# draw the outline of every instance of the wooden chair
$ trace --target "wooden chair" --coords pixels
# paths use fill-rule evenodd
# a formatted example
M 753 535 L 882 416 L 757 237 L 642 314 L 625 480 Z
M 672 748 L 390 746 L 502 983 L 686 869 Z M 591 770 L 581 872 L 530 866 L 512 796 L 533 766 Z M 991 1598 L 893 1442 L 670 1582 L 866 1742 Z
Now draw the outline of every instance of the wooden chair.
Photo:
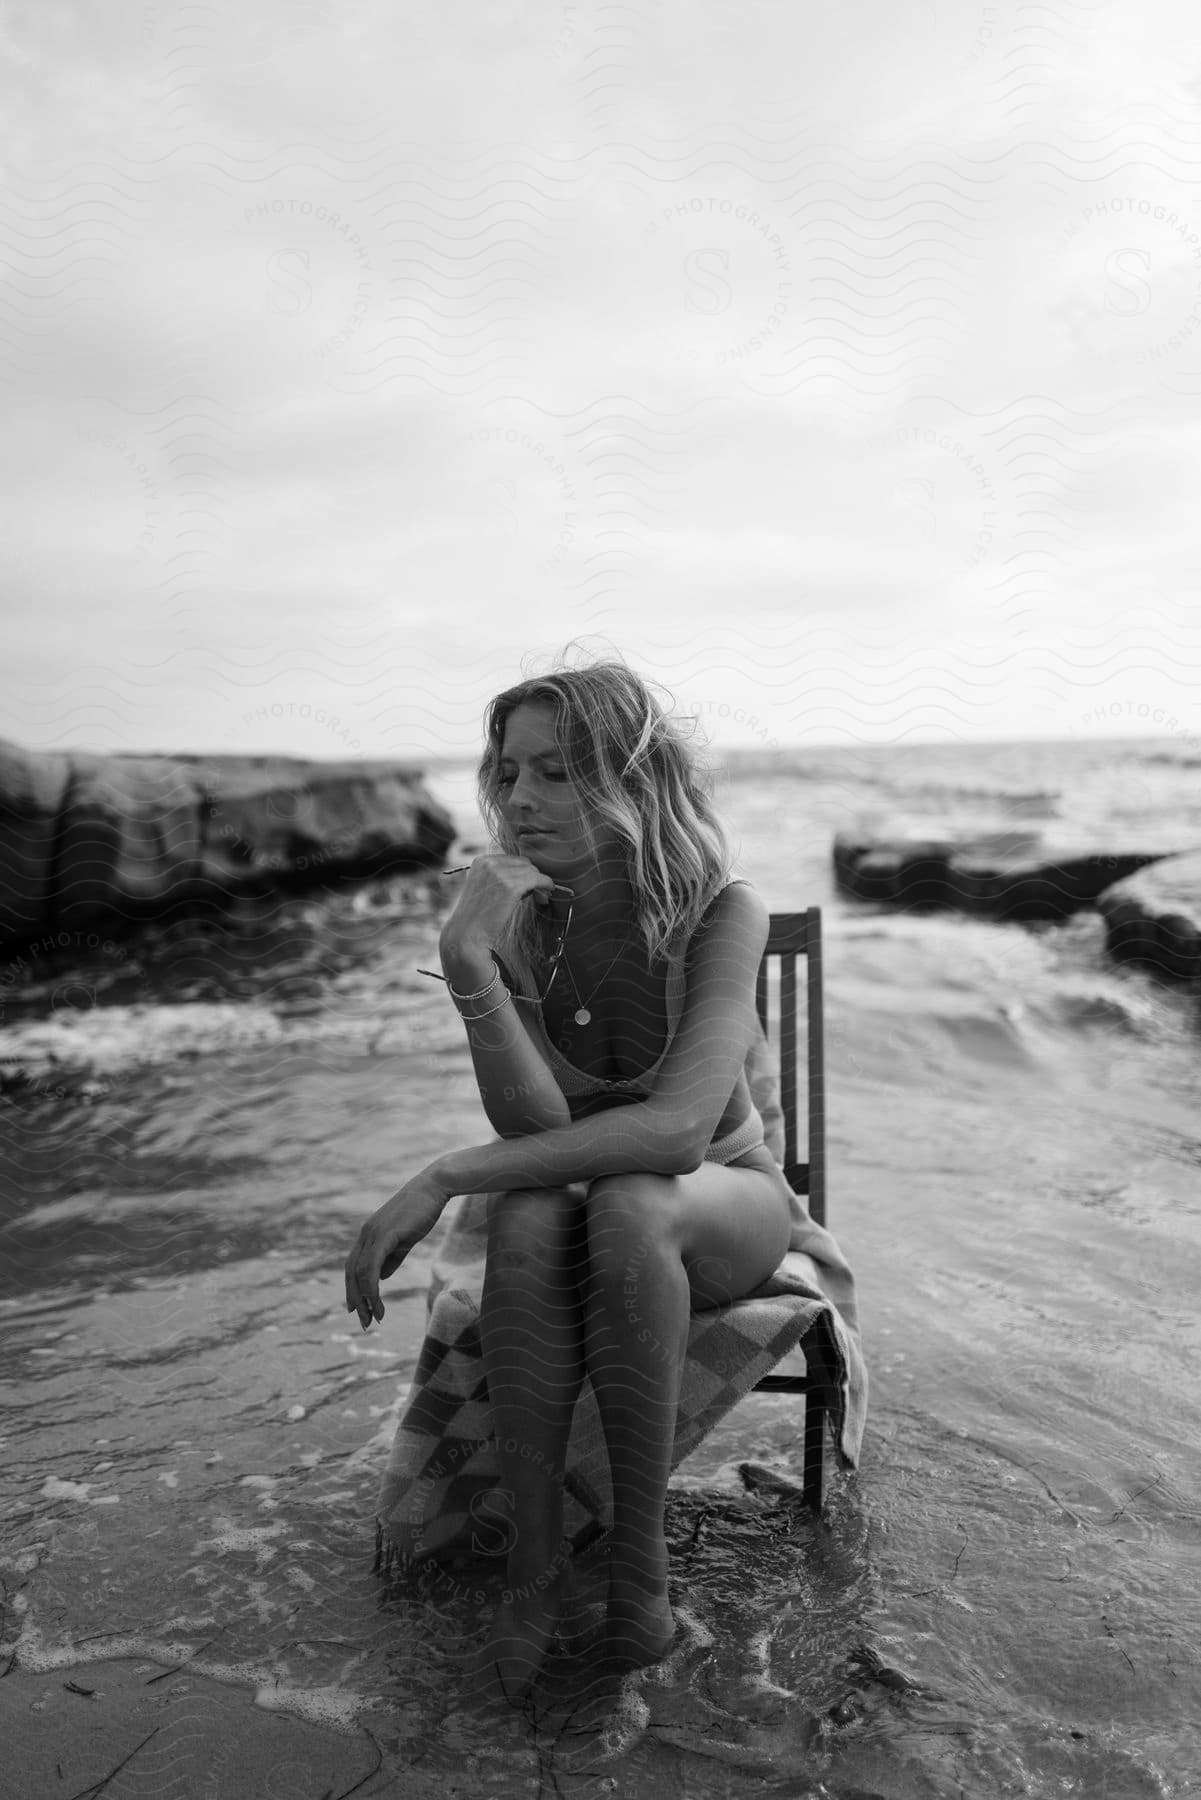
M 769 999 L 769 960 L 780 959 L 778 1043 L 781 1102 L 785 1132 L 784 1175 L 794 1193 L 807 1198 L 810 1214 L 818 1224 L 826 1224 L 826 1160 L 821 915 L 818 906 L 800 912 L 771 914 L 768 940 L 758 974 L 756 1000 L 761 1023 L 770 1040 Z M 807 1364 L 805 1375 L 765 1375 L 751 1391 L 802 1393 L 806 1396 L 804 1437 L 803 1490 L 807 1503 L 818 1513 L 822 1504 L 826 1420 L 831 1401 L 832 1379 L 825 1335 L 815 1326 L 799 1343 Z M 807 1043 L 807 1160 L 798 1159 L 798 1050 L 797 1046 L 798 988 L 796 957 L 806 957 Z

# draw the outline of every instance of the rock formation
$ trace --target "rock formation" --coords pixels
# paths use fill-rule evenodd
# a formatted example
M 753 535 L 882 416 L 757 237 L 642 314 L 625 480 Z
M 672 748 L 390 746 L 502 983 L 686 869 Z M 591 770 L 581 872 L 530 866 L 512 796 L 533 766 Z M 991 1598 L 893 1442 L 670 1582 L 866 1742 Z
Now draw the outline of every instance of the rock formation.
M 32 752 L 0 739 L 0 952 L 63 936 L 80 949 L 89 935 L 119 933 L 139 921 L 198 909 L 219 910 L 241 896 L 279 891 L 292 893 L 321 884 L 439 866 L 456 832 L 450 814 L 429 795 L 416 765 L 384 761 L 316 762 L 281 756 L 195 755 L 101 755 L 82 751 Z
M 832 850 L 836 880 L 841 889 L 863 900 L 885 901 L 908 909 L 949 908 L 980 917 L 1001 920 L 1061 920 L 1094 902 L 1101 891 L 1170 853 L 1166 850 L 1100 851 L 1043 847 L 1040 833 L 1002 830 L 972 835 L 925 837 L 904 830 L 878 833 L 871 824 L 860 824 L 837 833 Z
M 1174 979 L 1201 980 L 1201 850 L 1164 858 L 1135 877 L 1117 882 L 1099 896 L 1096 904 L 1106 923 L 1106 948 L 1118 961 L 1143 963 Z

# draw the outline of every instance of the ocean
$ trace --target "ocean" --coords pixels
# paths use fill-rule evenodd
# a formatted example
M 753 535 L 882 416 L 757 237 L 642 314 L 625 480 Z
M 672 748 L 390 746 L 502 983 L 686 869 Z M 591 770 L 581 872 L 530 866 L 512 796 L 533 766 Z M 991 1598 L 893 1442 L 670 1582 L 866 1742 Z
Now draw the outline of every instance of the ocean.
M 834 1477 L 823 1523 L 742 1484 L 737 1465 L 753 1461 L 799 1483 L 798 1400 L 748 1398 L 673 1478 L 668 1513 L 681 1647 L 603 1717 L 486 1718 L 473 1711 L 465 1658 L 489 1616 L 465 1588 L 435 1576 L 391 1584 L 372 1573 L 375 1487 L 421 1340 L 428 1254 L 419 1251 L 389 1284 L 387 1323 L 364 1337 L 342 1307 L 342 1264 L 361 1219 L 442 1148 L 488 1138 L 458 1020 L 439 985 L 414 972 L 435 957 L 442 891 L 423 877 L 242 908 L 223 926 L 200 922 L 9 961 L 0 974 L 0 1433 L 0 1668 L 81 1670 L 117 1656 L 180 1664 L 253 1693 L 261 1707 L 372 1736 L 391 1793 L 810 1797 L 814 1800 L 1020 1795 L 1177 1796 L 1201 1794 L 1201 1125 L 1197 996 L 1106 958 L 1100 915 L 1023 925 L 897 912 L 844 898 L 832 885 L 832 834 L 857 820 L 951 831 L 1019 827 L 1052 847 L 1201 848 L 1201 758 L 1191 740 L 1108 740 L 731 752 L 717 787 L 746 874 L 774 910 L 824 909 L 830 1224 L 856 1271 L 872 1387 L 862 1467 Z M 428 777 L 461 826 L 453 862 L 482 845 L 468 768 L 445 764 Z

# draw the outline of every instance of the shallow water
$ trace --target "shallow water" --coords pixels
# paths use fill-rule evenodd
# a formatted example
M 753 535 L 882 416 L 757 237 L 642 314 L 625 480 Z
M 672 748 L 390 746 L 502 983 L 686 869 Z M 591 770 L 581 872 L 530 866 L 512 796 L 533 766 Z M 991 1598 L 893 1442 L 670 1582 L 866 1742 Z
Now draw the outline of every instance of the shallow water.
M 1085 914 L 1061 928 L 994 927 L 951 916 L 905 917 L 842 903 L 829 887 L 829 833 L 851 778 L 826 771 L 728 784 L 727 806 L 743 832 L 744 865 L 775 908 L 816 900 L 825 907 L 831 1223 L 857 1269 L 872 1390 L 863 1464 L 817 1524 L 789 1503 L 788 1478 L 799 1480 L 798 1401 L 756 1395 L 726 1420 L 674 1479 L 668 1518 L 681 1645 L 666 1665 L 599 1693 L 585 1660 L 557 1660 L 534 1717 L 501 1717 L 477 1707 L 466 1661 L 485 1630 L 497 1581 L 481 1564 L 398 1583 L 372 1575 L 374 1490 L 419 1344 L 429 1257 L 418 1254 L 390 1285 L 386 1327 L 363 1337 L 340 1306 L 341 1263 L 362 1215 L 443 1146 L 486 1137 L 455 1019 L 413 965 L 430 959 L 437 917 L 400 884 L 303 904 L 218 936 L 198 930 L 8 983 L 5 1048 L 33 1077 L 1 1099 L 0 1385 L 3 1401 L 0 1665 L 55 1666 L 126 1653 L 182 1663 L 254 1689 L 262 1704 L 372 1733 L 401 1792 L 420 1781 L 470 1794 L 873 1795 L 1192 1795 L 1201 1786 L 1201 1494 L 1197 1368 L 1201 1226 L 1195 1001 L 1104 961 L 1100 920 Z M 1008 795 L 1041 793 L 1057 828 L 1087 816 L 1087 778 L 1062 779 L 1027 746 L 963 753 L 954 780 L 1005 818 Z M 905 812 L 939 800 L 915 759 Z M 747 1491 L 739 1465 L 773 1468 L 785 1486 Z M 1175 786 L 1150 824 L 1187 829 Z M 905 787 L 893 765 L 851 798 Z M 1129 792 L 1156 779 L 1146 762 L 1121 778 Z

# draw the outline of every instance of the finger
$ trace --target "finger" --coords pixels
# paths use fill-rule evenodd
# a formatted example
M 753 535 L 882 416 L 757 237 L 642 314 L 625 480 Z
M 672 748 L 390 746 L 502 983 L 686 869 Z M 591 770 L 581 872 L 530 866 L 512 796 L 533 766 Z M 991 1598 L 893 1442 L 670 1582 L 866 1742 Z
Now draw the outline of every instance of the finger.
M 383 1318 L 378 1289 L 379 1272 L 378 1253 L 373 1251 L 365 1251 L 356 1271 L 357 1305 L 356 1309 L 364 1331 L 368 1328 L 373 1318 Z
M 347 1258 L 345 1266 L 345 1288 L 346 1310 L 352 1311 L 356 1310 L 359 1298 L 357 1274 L 358 1265 L 364 1243 L 364 1232 L 360 1231 L 359 1237 Z
M 365 1233 L 361 1235 L 348 1260 L 346 1278 L 346 1310 L 356 1312 L 365 1330 L 370 1320 L 372 1310 L 371 1291 L 374 1285 L 371 1256 L 364 1239 Z

